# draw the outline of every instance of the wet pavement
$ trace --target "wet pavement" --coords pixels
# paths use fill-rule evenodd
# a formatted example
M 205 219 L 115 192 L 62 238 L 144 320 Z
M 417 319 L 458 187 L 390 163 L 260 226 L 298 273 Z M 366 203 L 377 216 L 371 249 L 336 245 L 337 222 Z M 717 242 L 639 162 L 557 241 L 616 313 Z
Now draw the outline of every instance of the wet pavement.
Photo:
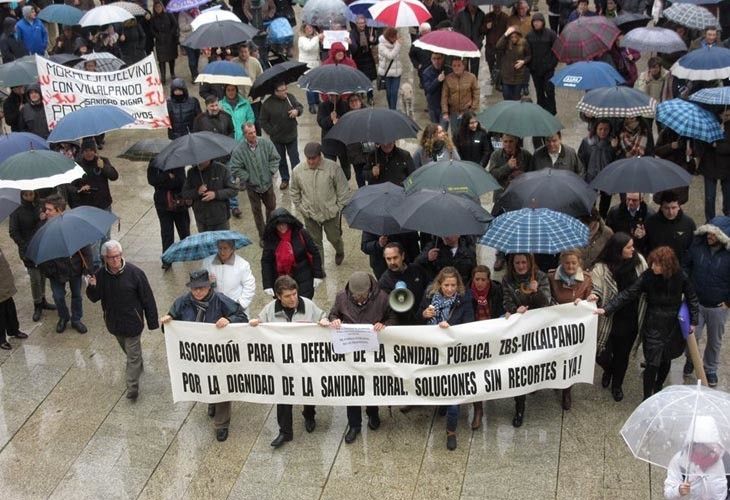
M 169 498 L 334 499 L 338 498 L 489 499 L 549 498 L 572 499 L 661 499 L 665 472 L 634 459 L 617 431 L 641 399 L 639 358 L 632 358 L 621 403 L 614 403 L 609 391 L 600 387 L 600 369 L 594 385 L 581 384 L 573 389 L 573 409 L 563 412 L 558 391 L 542 391 L 528 396 L 524 426 L 512 428 L 513 400 L 488 401 L 483 426 L 475 432 L 470 430 L 471 406 L 463 405 L 458 429 L 459 449 L 450 453 L 445 446 L 444 419 L 425 406 L 404 414 L 396 409 L 381 409 L 382 426 L 376 433 L 365 428 L 355 444 L 344 444 L 345 408 L 318 407 L 315 433 L 306 434 L 298 407 L 295 411 L 294 441 L 274 451 L 269 444 L 278 431 L 274 406 L 234 402 L 228 441 L 217 443 L 205 404 L 172 403 L 163 338 L 159 330 L 143 333 L 144 366 L 137 403 L 125 399 L 124 356 L 113 337 L 104 328 L 100 307 L 84 300 L 84 320 L 90 332 L 82 336 L 70 328 L 63 334 L 55 334 L 56 314 L 47 311 L 39 324 L 31 323 L 32 305 L 27 276 L 8 235 L 6 222 L 0 225 L 0 246 L 9 258 L 19 291 L 15 297 L 22 329 L 31 336 L 26 340 L 10 339 L 13 350 L 0 352 L 0 496 L 7 499 L 44 498 Z M 112 185 L 113 210 L 121 219 L 120 229 L 115 226 L 111 235 L 123 244 L 126 258 L 142 268 L 150 279 L 161 315 L 185 288 L 189 271 L 198 267 L 195 263 L 175 264 L 170 272 L 161 271 L 159 226 L 146 176 L 146 165 L 119 159 L 115 156 L 141 138 L 164 137 L 164 132 L 139 131 L 111 132 L 102 154 L 111 156 L 121 175 Z M 326 279 L 315 294 L 315 302 L 327 309 L 351 272 L 369 268 L 366 256 L 359 251 L 360 233 L 344 227 L 346 258 L 342 266 L 334 266 L 334 250 L 325 242 Z M 566 126 L 563 142 L 576 148 L 586 129 L 573 110 L 580 93 L 558 89 L 559 117 Z M 307 141 L 320 139 L 314 116 L 306 112 L 300 123 L 300 152 Z M 256 235 L 246 196 L 240 196 L 243 220 L 232 219 L 232 228 L 248 235 Z M 688 213 L 701 223 L 702 178 L 694 178 Z M 260 279 L 260 248 L 255 244 L 239 251 Z M 729 357 L 725 348 L 718 389 L 728 390 Z M 417 122 L 426 124 L 424 100 L 418 91 L 415 107 Z M 674 361 L 669 383 L 683 384 L 681 361 Z M 259 285 L 251 310 L 257 313 L 268 300 Z M 278 204 L 294 211 L 288 192 L 277 191 Z M 481 88 L 488 95 L 486 65 L 482 63 Z M 486 249 L 479 256 L 489 264 L 494 258 Z M 293 84 L 290 89 L 305 103 L 303 93 Z M 375 102 L 383 107 L 385 99 L 382 91 Z M 415 149 L 415 141 L 403 141 L 408 149 Z M 483 104 L 494 103 L 497 97 L 486 97 Z

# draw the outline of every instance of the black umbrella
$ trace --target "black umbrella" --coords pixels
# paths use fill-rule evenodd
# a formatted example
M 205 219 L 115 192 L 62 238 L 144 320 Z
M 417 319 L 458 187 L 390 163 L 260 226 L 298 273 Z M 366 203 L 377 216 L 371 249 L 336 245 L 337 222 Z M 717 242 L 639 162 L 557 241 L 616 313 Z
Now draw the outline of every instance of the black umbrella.
M 348 144 L 364 142 L 373 142 L 379 144 L 387 144 L 403 138 L 415 138 L 420 127 L 409 117 L 400 111 L 383 108 L 369 108 L 351 111 L 341 117 L 328 133 L 325 138 L 339 141 Z
M 487 192 L 500 189 L 500 185 L 493 176 L 478 164 L 470 161 L 462 160 L 441 160 L 429 163 L 419 168 L 405 179 L 404 188 L 408 194 L 421 189 L 443 190 L 455 194 L 464 194 L 476 198 Z
M 393 215 L 404 200 L 406 196 L 403 188 L 393 183 L 389 182 L 364 186 L 356 191 L 342 213 L 351 228 L 357 229 L 378 235 L 388 235 L 406 232 L 395 219 Z
M 620 29 L 623 34 L 626 34 L 633 29 L 646 26 L 651 19 L 651 17 L 643 13 L 623 12 L 610 20 Z
M 452 194 L 445 191 L 422 190 L 406 196 L 404 200 L 394 213 L 394 217 L 404 230 L 421 231 L 437 236 L 462 235 L 482 235 L 486 230 L 487 224 L 493 217 L 477 202 L 468 197 Z
M 84 59 L 73 54 L 58 53 L 60 54 L 49 55 L 48 59 L 59 64 L 66 65 L 71 67 L 80 62 L 84 61 Z
M 670 161 L 654 157 L 635 157 L 615 161 L 607 165 L 590 184 L 591 188 L 609 193 L 644 192 L 653 193 L 689 185 L 693 176 L 674 163 Z
M 154 161 L 154 166 L 164 171 L 189 165 L 194 165 L 205 161 L 228 156 L 239 143 L 232 138 L 216 133 L 204 131 L 189 134 L 175 139 L 158 154 Z
M 328 94 L 363 93 L 373 89 L 371 80 L 361 71 L 342 64 L 327 64 L 312 69 L 298 79 L 298 85 L 302 88 L 309 91 Z
M 138 141 L 118 156 L 131 161 L 148 161 L 154 158 L 166 147 L 172 142 L 169 139 L 159 138 L 153 139 L 143 139 Z
M 229 20 L 224 20 L 204 24 L 190 34 L 182 44 L 183 45 L 195 49 L 200 49 L 214 47 L 225 47 L 252 40 L 258 34 L 258 30 L 254 27 L 248 24 Z
M 281 83 L 291 83 L 297 81 L 308 69 L 307 64 L 294 61 L 286 61 L 268 68 L 255 79 L 249 93 L 250 99 L 262 98 L 267 95 L 273 94 L 277 85 Z
M 497 204 L 498 206 L 496 212 L 517 210 L 523 208 L 547 208 L 573 216 L 577 217 L 590 214 L 598 193 L 589 187 L 582 178 L 571 171 L 548 168 L 523 174 L 512 180 Z

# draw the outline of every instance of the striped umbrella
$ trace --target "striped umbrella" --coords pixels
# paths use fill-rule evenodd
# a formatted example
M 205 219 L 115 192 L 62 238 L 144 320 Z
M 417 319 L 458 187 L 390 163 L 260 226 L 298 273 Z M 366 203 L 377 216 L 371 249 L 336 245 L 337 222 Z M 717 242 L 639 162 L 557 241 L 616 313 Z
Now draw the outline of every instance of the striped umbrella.
M 696 102 L 705 104 L 725 106 L 730 105 L 730 87 L 715 87 L 711 88 L 701 89 L 690 96 L 690 100 Z
M 667 19 L 690 29 L 703 30 L 711 26 L 719 26 L 719 22 L 717 18 L 711 14 L 708 10 L 700 6 L 687 3 L 676 3 L 664 10 L 662 15 Z
M 674 131 L 681 136 L 697 139 L 709 143 L 724 139 L 724 132 L 715 115 L 693 103 L 680 99 L 672 99 L 658 104 L 656 110 L 656 120 Z
M 429 11 L 422 3 L 417 0 L 384 0 L 376 3 L 368 9 L 375 20 L 392 27 L 413 27 L 418 26 L 432 17 Z
M 561 62 L 570 63 L 581 61 L 591 60 L 609 51 L 621 32 L 610 20 L 601 16 L 594 17 L 580 17 L 576 20 L 567 24 L 552 47 L 552 51 Z
M 640 91 L 629 87 L 618 86 L 599 88 L 588 91 L 575 107 L 580 111 L 596 118 L 605 117 L 619 117 L 653 116 L 657 104 L 655 99 Z
M 709 81 L 721 79 L 730 78 L 730 49 L 719 47 L 702 47 L 688 53 L 675 62 L 671 69 L 673 76 L 684 79 L 691 80 Z

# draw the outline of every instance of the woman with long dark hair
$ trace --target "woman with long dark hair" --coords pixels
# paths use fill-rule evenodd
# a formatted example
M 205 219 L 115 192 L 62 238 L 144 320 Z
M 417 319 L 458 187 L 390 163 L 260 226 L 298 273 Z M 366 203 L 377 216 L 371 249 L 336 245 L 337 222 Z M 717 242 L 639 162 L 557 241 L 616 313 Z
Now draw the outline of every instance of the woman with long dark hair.
M 455 141 L 457 150 L 461 159 L 474 162 L 486 168 L 493 150 L 490 138 L 486 130 L 482 128 L 474 112 L 466 111 L 462 117 L 459 129 L 455 136 Z

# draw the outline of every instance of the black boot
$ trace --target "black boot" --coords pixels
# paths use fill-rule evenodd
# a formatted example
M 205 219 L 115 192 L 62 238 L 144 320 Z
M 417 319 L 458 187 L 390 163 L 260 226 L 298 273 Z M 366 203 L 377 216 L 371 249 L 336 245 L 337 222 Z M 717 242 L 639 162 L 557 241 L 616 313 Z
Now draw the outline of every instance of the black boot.
M 41 304 L 42 309 L 45 310 L 57 310 L 57 308 L 55 304 L 50 303 L 44 298 L 43 297 Z
M 166 83 L 166 72 L 165 63 L 159 63 L 159 67 L 160 73 L 161 82 L 164 86 Z
M 42 311 L 43 308 L 42 303 L 37 303 L 39 304 L 34 304 L 34 311 L 32 317 L 33 322 L 37 322 L 41 319 Z
M 520 427 L 523 423 L 525 407 L 525 396 L 515 398 L 515 415 L 512 422 L 514 427 Z

